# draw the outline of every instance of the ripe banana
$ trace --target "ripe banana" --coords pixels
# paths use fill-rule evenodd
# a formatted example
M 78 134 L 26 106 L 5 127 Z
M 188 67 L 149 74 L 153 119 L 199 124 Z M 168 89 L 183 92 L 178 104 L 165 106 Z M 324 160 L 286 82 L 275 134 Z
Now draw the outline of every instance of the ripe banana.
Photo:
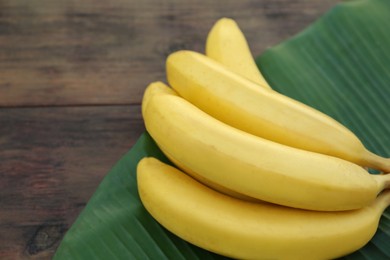
M 241 194 L 218 184 L 218 183 L 212 181 L 208 179 L 203 177 L 184 165 L 179 161 L 176 160 L 168 154 L 165 154 L 169 160 L 182 170 L 189 174 L 193 177 L 200 181 L 204 184 L 211 188 L 228 195 L 231 196 L 249 201 L 258 201 L 257 199 Z M 156 81 L 158 82 L 153 82 L 149 84 L 145 91 L 142 102 L 142 112 L 145 116 L 145 111 L 144 111 L 147 106 L 149 99 L 155 95 L 162 95 L 166 94 L 171 95 L 178 95 L 175 91 L 162 82 Z
M 169 83 L 178 94 L 212 116 L 230 125 L 255 135 L 290 146 L 337 157 L 353 162 L 360 165 L 381 170 L 385 172 L 390 172 L 390 158 L 383 158 L 367 150 L 359 139 L 352 132 L 332 118 L 312 108 L 279 93 L 265 89 L 229 70 L 217 62 L 202 54 L 191 51 L 178 51 L 169 56 L 166 63 L 167 77 Z
M 206 44 L 206 55 L 211 58 L 219 62 L 231 70 L 241 75 L 265 88 L 270 89 L 271 88 L 259 70 L 251 53 L 247 40 L 237 24 L 233 19 L 227 18 L 220 18 L 211 29 L 207 37 Z
M 205 113 L 181 97 L 165 93 L 160 94 L 156 91 L 146 91 L 143 104 L 143 116 L 146 128 L 149 133 L 166 156 L 183 169 L 189 169 L 191 174 L 200 181 L 205 180 L 217 186 L 213 187 L 218 190 L 218 186 L 254 198 L 287 206 L 315 210 L 322 210 L 326 211 L 355 209 L 363 207 L 374 201 L 378 193 L 386 187 L 390 186 L 390 175 L 371 175 L 359 166 L 338 158 L 289 147 L 250 134 L 223 123 Z M 149 97 L 147 93 L 155 93 Z
M 362 209 L 352 211 L 334 212 L 324 212 L 300 210 L 262 202 L 257 203 L 244 201 L 227 196 L 208 188 L 174 167 L 165 164 L 154 158 L 150 157 L 141 159 L 137 167 L 137 179 L 139 195 L 143 204 L 149 213 L 163 226 L 181 238 L 204 249 L 233 258 L 248 259 L 333 259 L 353 252 L 364 246 L 374 235 L 378 227 L 378 223 L 382 213 L 390 203 L 390 190 L 386 190 L 370 205 Z

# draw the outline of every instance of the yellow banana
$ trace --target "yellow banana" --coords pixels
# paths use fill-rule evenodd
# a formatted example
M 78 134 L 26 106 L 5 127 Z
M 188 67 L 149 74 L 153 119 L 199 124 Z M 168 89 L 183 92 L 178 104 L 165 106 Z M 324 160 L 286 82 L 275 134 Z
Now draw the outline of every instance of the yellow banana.
M 145 95 L 153 91 L 146 91 L 144 98 L 147 102 L 143 102 L 143 116 L 146 128 L 161 150 L 175 163 L 185 169 L 189 169 L 198 180 L 206 180 L 210 183 L 218 184 L 214 188 L 218 190 L 219 186 L 243 195 L 262 200 L 288 206 L 307 209 L 328 211 L 335 210 L 346 210 L 364 207 L 373 201 L 381 190 L 390 185 L 390 175 L 371 175 L 360 166 L 338 158 L 298 149 L 290 147 L 255 136 L 225 124 L 205 113 L 181 97 L 164 93 L 159 95 L 155 90 L 152 96 Z
M 332 212 L 324 212 L 300 210 L 262 202 L 248 202 L 227 196 L 208 188 L 177 169 L 150 157 L 141 159 L 137 167 L 137 179 L 139 195 L 143 204 L 149 213 L 163 226 L 181 238 L 204 249 L 233 258 L 248 259 L 333 259 L 350 253 L 357 250 L 366 244 L 376 232 L 381 215 L 390 202 L 390 190 L 384 191 L 373 203 L 362 209 L 352 211 Z
M 390 158 L 383 158 L 367 150 L 357 136 L 337 121 L 319 111 L 281 94 L 263 88 L 259 88 L 257 84 L 227 69 L 217 62 L 202 54 L 191 51 L 178 51 L 168 57 L 166 64 L 168 82 L 177 93 L 210 115 L 230 125 L 255 135 L 290 146 L 338 157 L 360 165 L 381 170 L 385 172 L 390 172 Z
M 225 187 L 220 185 L 219 184 L 201 176 L 176 160 L 168 154 L 166 154 L 167 158 L 172 162 L 178 167 L 207 186 L 225 194 L 241 199 L 249 201 L 257 201 L 257 199 L 241 194 Z M 144 115 L 145 113 L 144 109 L 147 107 L 148 100 L 155 95 L 161 95 L 165 94 L 172 95 L 176 95 L 178 94 L 172 89 L 162 82 L 158 81 L 153 83 L 149 84 L 145 91 L 142 102 L 142 111 Z
M 259 70 L 251 53 L 247 40 L 237 24 L 233 19 L 227 18 L 220 18 L 211 29 L 207 37 L 206 46 L 206 55 L 211 58 L 219 62 L 231 70 L 241 75 L 265 88 L 272 89 L 271 88 Z

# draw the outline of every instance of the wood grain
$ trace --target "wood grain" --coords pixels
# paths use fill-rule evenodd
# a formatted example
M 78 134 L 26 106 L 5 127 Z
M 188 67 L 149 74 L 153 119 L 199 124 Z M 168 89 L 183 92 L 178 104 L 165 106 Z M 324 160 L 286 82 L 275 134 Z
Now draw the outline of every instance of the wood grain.
M 48 249 L 52 253 L 48 247 L 53 246 L 60 239 L 84 206 L 104 176 L 114 164 L 135 142 L 144 129 L 138 106 L 102 106 L 98 107 L 63 107 L 24 109 L 16 108 L 0 109 L 0 146 L 2 150 L 0 154 L 0 171 L 1 175 L 0 188 L 0 204 L 1 208 L 0 221 L 0 260 L 6 257 L 10 259 L 23 258 L 27 255 L 40 256 L 42 252 Z M 48 235 L 40 234 L 43 232 L 49 233 Z
M 164 67 L 166 56 L 175 50 L 190 49 L 203 52 L 207 34 L 216 19 L 224 16 L 234 18 L 246 35 L 254 56 L 259 55 L 263 50 L 280 42 L 302 30 L 339 1 L 283 0 L 201 1 L 149 0 L 142 1 L 122 0 L 101 1 L 83 0 L 34 1 L 14 0 L 0 0 L 0 259 L 50 259 L 64 234 L 84 207 L 104 176 L 118 159 L 133 145 L 144 129 L 140 111 L 141 96 L 146 85 L 155 80 L 165 80 Z
M 37 1 L 3 0 L 0 5 L 0 106 L 23 106 L 97 104 L 137 104 L 147 83 L 157 80 L 165 80 L 164 65 L 167 54 L 179 49 L 189 49 L 203 52 L 206 35 L 214 22 L 219 18 L 225 16 L 235 18 L 247 37 L 254 55 L 260 54 L 264 49 L 285 39 L 303 29 L 338 1 L 283 0 L 251 1 L 150 1 L 130 1 L 126 0 L 102 1 L 57 1 L 45 0 Z

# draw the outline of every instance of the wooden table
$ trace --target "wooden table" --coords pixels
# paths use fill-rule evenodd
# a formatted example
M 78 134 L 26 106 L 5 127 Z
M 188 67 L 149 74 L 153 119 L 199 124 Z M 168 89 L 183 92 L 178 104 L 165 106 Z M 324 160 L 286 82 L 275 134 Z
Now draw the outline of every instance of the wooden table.
M 207 33 L 217 19 L 224 16 L 234 18 L 246 36 L 255 57 L 267 48 L 290 37 L 306 27 L 339 1 L 285 0 L 202 1 L 148 0 L 143 1 L 119 0 L 106 1 L 44 0 L 36 1 L 0 0 L 0 259 L 50 259 L 65 233 L 86 204 L 104 176 L 121 156 L 129 150 L 144 130 L 140 109 L 141 98 L 146 85 L 155 80 L 165 81 L 164 65 L 167 54 L 180 49 L 189 49 L 203 52 Z

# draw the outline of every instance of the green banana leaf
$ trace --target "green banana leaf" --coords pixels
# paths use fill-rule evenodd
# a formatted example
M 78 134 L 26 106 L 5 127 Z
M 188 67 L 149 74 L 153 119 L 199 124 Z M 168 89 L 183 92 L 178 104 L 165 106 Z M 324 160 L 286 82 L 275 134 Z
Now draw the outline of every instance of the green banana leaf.
M 390 32 L 388 25 L 390 21 L 390 0 L 358 0 L 338 4 L 305 30 L 288 40 L 267 50 L 256 59 L 257 64 L 272 87 L 278 91 L 312 106 L 336 119 L 351 129 L 371 151 L 384 156 L 390 156 L 390 69 Z M 168 162 L 149 135 L 145 132 L 135 145 L 113 168 L 106 176 L 84 209 L 63 239 L 54 256 L 55 260 L 66 259 L 226 259 L 185 242 L 160 226 L 145 210 L 139 199 L 136 182 L 136 166 L 139 160 L 146 156 L 153 156 Z M 374 237 L 366 246 L 342 259 L 390 259 L 390 208 L 384 212 L 377 232 Z

